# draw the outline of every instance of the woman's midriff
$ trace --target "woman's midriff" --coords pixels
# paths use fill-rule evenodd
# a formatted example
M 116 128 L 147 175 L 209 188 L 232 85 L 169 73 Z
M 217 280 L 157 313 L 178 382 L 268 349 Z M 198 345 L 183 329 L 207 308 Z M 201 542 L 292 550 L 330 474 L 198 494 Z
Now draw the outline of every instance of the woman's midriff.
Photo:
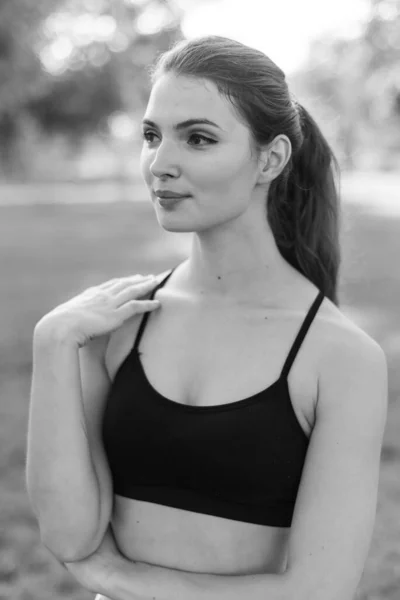
M 278 573 L 284 571 L 286 565 L 287 543 L 290 528 L 280 528 L 241 522 L 131 499 L 115 495 L 112 522 L 112 526 L 117 544 L 121 552 L 126 558 L 170 568 L 188 571 L 232 575 L 263 573 Z

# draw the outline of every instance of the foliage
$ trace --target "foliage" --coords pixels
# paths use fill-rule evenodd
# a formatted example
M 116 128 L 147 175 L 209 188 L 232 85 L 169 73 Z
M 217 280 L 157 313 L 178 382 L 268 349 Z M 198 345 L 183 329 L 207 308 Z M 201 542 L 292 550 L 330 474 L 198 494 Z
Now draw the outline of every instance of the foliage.
M 18 133 L 18 117 L 27 99 L 35 98 L 43 92 L 47 85 L 48 77 L 42 68 L 39 58 L 33 49 L 38 40 L 38 28 L 47 14 L 60 3 L 56 1 L 44 0 L 38 3 L 33 3 L 28 0 L 4 0 L 0 5 L 0 159 L 4 166 L 11 162 L 14 146 Z
M 27 0 L 6 0 L 0 7 L 0 151 L 0 161 L 10 174 L 15 165 L 17 152 L 16 143 L 27 116 L 36 120 L 46 133 L 61 132 L 76 140 L 97 129 L 111 113 L 123 109 L 128 110 L 144 103 L 148 93 L 148 83 L 144 66 L 152 62 L 157 52 L 167 49 L 173 40 L 181 36 L 180 13 L 171 2 L 163 0 L 144 0 L 137 3 L 125 0 L 65 0 L 31 3 Z M 159 28 L 144 34 L 138 33 L 137 22 L 146 10 L 158 17 Z M 60 57 L 65 59 L 50 63 L 49 58 Z
M 5 114 L 15 113 L 25 102 L 26 98 L 31 98 L 40 93 L 45 85 L 46 75 L 42 68 L 39 58 L 34 49 L 39 39 L 39 28 L 44 19 L 60 2 L 49 0 L 34 3 L 29 0 L 3 0 L 0 5 L 0 117 Z
M 357 166 L 357 158 L 364 148 L 376 149 L 376 138 L 380 138 L 380 167 L 391 166 L 391 161 L 399 163 L 400 147 L 400 138 L 398 134 L 400 123 L 400 78 L 399 74 L 400 54 L 400 0 L 369 0 L 371 7 L 369 16 L 361 34 L 353 39 L 335 38 L 318 39 L 312 44 L 307 65 L 295 78 L 295 84 L 300 93 L 309 97 L 318 112 L 318 105 L 323 105 L 326 110 L 325 114 L 331 121 L 334 135 L 341 145 L 344 165 L 350 168 Z
M 0 5 L 0 166 L 10 174 L 15 168 L 28 123 L 38 124 L 46 134 L 65 133 L 76 141 L 91 132 L 101 130 L 108 116 L 115 111 L 137 112 L 147 100 L 149 85 L 146 68 L 160 52 L 168 48 L 172 41 L 182 37 L 180 25 L 182 13 L 174 0 L 39 0 L 1 0 Z M 292 88 L 320 122 L 345 168 L 370 167 L 393 169 L 400 166 L 400 75 L 400 0 L 365 0 L 369 7 L 369 15 L 359 34 L 352 38 L 326 36 L 311 43 L 308 64 L 292 78 Z M 186 0 L 187 5 L 196 4 L 198 0 Z
M 122 109 L 122 102 L 118 92 L 115 72 L 107 64 L 97 72 L 93 69 L 83 69 L 77 72 L 67 71 L 64 76 L 52 82 L 50 89 L 46 90 L 44 94 L 27 103 L 26 107 L 31 115 L 40 123 L 44 131 L 48 133 L 60 132 L 71 138 L 81 137 L 99 127 L 105 115 L 109 115 L 113 112 Z

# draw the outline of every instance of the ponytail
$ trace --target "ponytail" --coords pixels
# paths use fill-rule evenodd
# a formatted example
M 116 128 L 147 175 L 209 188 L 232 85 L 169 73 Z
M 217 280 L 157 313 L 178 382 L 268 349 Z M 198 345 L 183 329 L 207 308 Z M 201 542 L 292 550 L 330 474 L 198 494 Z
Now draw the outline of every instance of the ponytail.
M 335 171 L 340 176 L 338 162 L 315 121 L 304 107 L 296 103 L 303 135 L 303 141 L 299 149 L 294 152 L 284 171 L 271 184 L 267 201 L 267 218 L 279 250 L 284 258 L 311 281 L 334 303 L 338 306 L 337 280 L 340 263 L 339 228 L 340 224 L 339 195 L 335 180 Z

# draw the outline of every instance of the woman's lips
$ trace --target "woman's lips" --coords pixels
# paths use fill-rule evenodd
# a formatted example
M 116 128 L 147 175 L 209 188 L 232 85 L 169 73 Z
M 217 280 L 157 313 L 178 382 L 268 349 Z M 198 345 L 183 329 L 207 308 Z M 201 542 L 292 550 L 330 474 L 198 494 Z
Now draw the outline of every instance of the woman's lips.
M 164 208 L 166 208 L 171 207 L 180 202 L 190 197 L 191 196 L 184 196 L 180 197 L 173 197 L 165 198 L 167 197 L 162 198 L 158 197 L 157 198 L 158 203 Z

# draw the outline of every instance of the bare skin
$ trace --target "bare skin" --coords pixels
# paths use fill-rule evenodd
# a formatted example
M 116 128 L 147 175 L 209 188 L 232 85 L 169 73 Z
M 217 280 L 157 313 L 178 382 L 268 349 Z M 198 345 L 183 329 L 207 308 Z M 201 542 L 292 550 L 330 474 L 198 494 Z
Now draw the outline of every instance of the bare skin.
M 151 385 L 164 396 L 173 401 L 199 406 L 229 403 L 245 398 L 267 387 L 278 378 L 289 349 L 309 307 L 318 293 L 318 289 L 305 279 L 291 308 L 289 297 L 287 308 L 268 307 L 265 302 L 256 304 L 249 298 L 246 308 L 228 300 L 205 300 L 179 288 L 180 272 L 185 268 L 182 263 L 155 297 L 161 301 L 161 309 L 150 314 L 140 345 L 141 361 Z M 289 528 L 271 527 L 235 521 L 136 500 L 115 495 L 112 522 L 115 537 L 121 552 L 129 559 L 182 570 L 221 574 L 277 573 L 285 570 Z M 288 378 L 292 404 L 300 426 L 308 437 L 312 431 L 318 386 L 318 358 L 327 341 L 353 325 L 329 300 L 325 298 L 293 365 Z M 131 349 L 142 315 L 136 315 L 114 334 L 107 352 L 107 367 L 111 381 Z

